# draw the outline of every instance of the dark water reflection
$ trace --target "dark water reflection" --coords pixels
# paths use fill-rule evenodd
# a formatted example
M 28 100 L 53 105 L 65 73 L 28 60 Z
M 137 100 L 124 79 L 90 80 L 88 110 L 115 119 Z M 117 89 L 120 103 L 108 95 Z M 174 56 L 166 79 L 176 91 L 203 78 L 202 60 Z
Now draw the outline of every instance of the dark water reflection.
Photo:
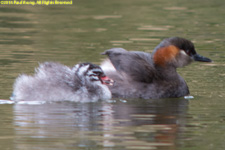
M 182 99 L 170 100 L 153 100 L 145 101 L 141 100 L 135 103 L 118 101 L 112 103 L 104 102 L 83 104 L 69 103 L 57 103 L 37 105 L 18 104 L 14 105 L 14 118 L 13 123 L 15 127 L 15 149 L 31 149 L 35 147 L 35 149 L 80 149 L 84 148 L 97 149 L 106 149 L 110 148 L 115 149 L 153 149 L 157 148 L 164 149 L 174 149 L 177 147 L 176 140 L 182 134 L 184 126 L 186 122 L 185 118 L 188 105 L 188 100 Z

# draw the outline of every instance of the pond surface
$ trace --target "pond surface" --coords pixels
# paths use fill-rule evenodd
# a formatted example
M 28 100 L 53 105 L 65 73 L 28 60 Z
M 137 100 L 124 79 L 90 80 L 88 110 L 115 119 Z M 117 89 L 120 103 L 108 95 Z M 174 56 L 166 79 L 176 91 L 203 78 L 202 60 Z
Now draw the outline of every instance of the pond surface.
M 192 40 L 195 44 L 198 53 L 212 59 L 213 63 L 199 63 L 195 62 L 188 66 L 178 70 L 188 84 L 191 94 L 194 98 L 189 99 L 181 98 L 153 100 L 123 99 L 113 99 L 109 101 L 85 104 L 68 102 L 37 104 L 0 104 L 0 144 L 2 150 L 20 149 L 25 150 L 37 150 L 41 149 L 50 150 L 84 149 L 125 150 L 157 149 L 162 150 L 209 150 L 213 149 L 220 150 L 225 150 L 225 95 L 224 91 L 225 77 L 225 31 L 225 2 L 220 0 L 209 1 L 191 0 L 150 0 L 116 0 L 112 1 L 104 0 L 74 0 L 72 5 L 31 6 L 27 5 L 0 5 L 0 44 L 1 48 L 0 59 L 0 99 L 9 99 L 15 78 L 22 73 L 32 74 L 38 62 L 55 61 L 71 66 L 80 62 L 91 62 L 99 64 L 105 57 L 99 54 L 107 49 L 114 47 L 122 47 L 129 50 L 139 50 L 147 52 L 151 52 L 162 39 L 173 36 L 179 36 Z

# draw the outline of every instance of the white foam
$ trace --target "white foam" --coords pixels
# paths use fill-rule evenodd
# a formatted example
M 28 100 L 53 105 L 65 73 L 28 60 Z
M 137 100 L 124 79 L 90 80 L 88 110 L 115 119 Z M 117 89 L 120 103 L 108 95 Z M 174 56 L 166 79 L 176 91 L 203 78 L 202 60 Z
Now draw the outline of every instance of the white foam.
M 8 100 L 0 99 L 0 104 L 14 104 L 16 102 L 14 101 Z
M 44 104 L 47 102 L 45 101 L 16 101 L 8 100 L 0 99 L 0 104 L 21 104 L 36 105 Z
M 189 96 L 184 96 L 185 99 L 194 99 L 194 96 L 188 95 Z

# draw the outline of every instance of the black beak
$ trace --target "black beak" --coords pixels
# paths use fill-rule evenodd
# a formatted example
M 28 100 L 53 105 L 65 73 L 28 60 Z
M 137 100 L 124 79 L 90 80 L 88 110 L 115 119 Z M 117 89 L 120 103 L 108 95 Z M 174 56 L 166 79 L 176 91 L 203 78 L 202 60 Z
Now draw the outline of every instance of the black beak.
M 193 57 L 193 58 L 195 61 L 208 62 L 212 62 L 212 60 L 206 57 L 202 56 L 198 54 L 194 54 Z

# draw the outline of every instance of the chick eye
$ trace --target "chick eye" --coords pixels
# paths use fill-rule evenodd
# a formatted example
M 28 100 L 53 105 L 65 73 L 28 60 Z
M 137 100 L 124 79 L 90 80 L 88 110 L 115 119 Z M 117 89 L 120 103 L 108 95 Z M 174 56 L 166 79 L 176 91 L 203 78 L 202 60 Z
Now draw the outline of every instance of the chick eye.
M 99 81 L 101 76 L 102 76 L 103 72 L 99 69 L 93 69 L 89 71 L 88 70 L 87 74 L 89 78 L 93 81 Z
M 97 75 L 101 75 L 103 73 L 99 71 L 93 71 L 93 73 Z

